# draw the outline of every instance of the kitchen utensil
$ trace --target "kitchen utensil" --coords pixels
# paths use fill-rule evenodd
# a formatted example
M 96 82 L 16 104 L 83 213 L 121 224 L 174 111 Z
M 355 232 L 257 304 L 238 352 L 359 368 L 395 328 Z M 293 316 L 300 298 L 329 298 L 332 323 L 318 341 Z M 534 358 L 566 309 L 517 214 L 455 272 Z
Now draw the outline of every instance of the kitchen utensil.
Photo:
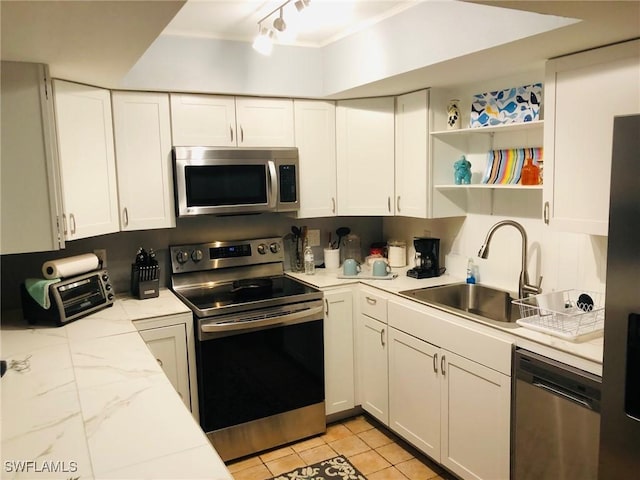
M 359 264 L 354 259 L 350 258 L 349 258 L 344 261 L 343 266 L 343 274 L 347 276 L 354 276 L 358 274 L 361 270 L 361 268 Z
M 351 232 L 350 228 L 346 227 L 340 227 L 335 231 L 338 236 L 337 244 L 337 248 L 340 248 L 342 239 L 346 236 Z

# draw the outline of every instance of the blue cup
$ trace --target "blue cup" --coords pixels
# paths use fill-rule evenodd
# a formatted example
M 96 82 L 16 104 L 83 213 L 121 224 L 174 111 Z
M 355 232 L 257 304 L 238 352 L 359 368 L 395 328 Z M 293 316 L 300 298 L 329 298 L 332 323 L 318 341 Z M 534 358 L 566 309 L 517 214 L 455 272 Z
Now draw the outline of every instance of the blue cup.
M 349 258 L 351 259 L 346 259 L 343 263 L 343 272 L 345 276 L 354 276 L 358 274 L 360 272 L 361 268 L 359 264 L 353 259 Z
M 386 276 L 391 272 L 391 268 L 387 263 L 386 261 L 382 260 L 375 260 L 372 267 L 372 275 L 375 276 Z

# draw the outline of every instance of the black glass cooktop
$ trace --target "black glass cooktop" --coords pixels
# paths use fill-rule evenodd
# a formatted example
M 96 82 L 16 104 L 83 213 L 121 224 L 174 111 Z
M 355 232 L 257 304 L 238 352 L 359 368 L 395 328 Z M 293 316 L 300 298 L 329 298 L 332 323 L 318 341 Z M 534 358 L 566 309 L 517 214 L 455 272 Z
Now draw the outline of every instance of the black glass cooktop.
M 313 298 L 321 293 L 316 289 L 289 277 L 282 276 L 240 280 L 208 287 L 189 288 L 180 292 L 185 299 L 198 309 L 203 311 L 246 304 L 253 304 L 262 302 L 269 303 L 280 300 L 289 302 L 305 301 L 310 294 Z

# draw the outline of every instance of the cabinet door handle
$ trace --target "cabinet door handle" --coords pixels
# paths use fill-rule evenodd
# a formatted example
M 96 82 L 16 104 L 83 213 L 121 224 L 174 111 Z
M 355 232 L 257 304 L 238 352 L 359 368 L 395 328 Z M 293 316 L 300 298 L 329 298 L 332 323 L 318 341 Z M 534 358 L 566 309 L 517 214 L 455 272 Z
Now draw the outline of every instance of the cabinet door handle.
M 126 206 L 123 210 L 123 218 L 124 226 L 127 227 L 129 223 L 128 212 L 128 210 Z
M 68 231 L 67 224 L 67 219 L 66 214 L 63 213 L 62 217 L 63 221 L 63 229 L 64 235 L 67 235 Z
M 326 312 L 327 317 L 329 314 L 329 306 L 327 298 L 326 300 L 325 298 Z
M 243 143 L 244 141 L 244 133 L 243 128 L 244 127 L 240 126 L 240 143 Z
M 384 348 L 385 344 L 384 337 L 385 329 L 383 328 L 380 333 L 381 333 L 381 344 Z
M 388 200 L 388 211 L 391 212 L 391 199 L 389 195 Z
M 332 204 L 332 213 L 336 214 L 336 204 L 335 197 L 333 197 L 331 198 Z
M 234 140 L 234 135 L 233 128 L 230 124 L 229 128 L 230 130 L 230 141 L 233 142 Z
M 550 206 L 548 201 L 544 203 L 543 218 L 545 224 L 548 225 L 549 225 L 549 212 Z
M 163 367 L 163 362 L 158 358 L 156 358 L 156 360 L 159 365 L 159 366 Z
M 397 200 L 396 204 L 397 202 L 396 209 L 397 207 L 397 212 L 400 212 L 401 211 L 400 206 L 400 196 L 397 197 Z
M 76 226 L 75 215 L 70 213 L 69 218 L 71 226 L 71 230 L 70 231 L 71 235 L 75 234 L 76 232 Z
M 372 305 L 376 305 L 377 304 L 377 300 L 368 296 L 367 295 L 366 299 L 368 303 Z
M 433 357 L 433 370 L 436 374 L 438 371 L 437 365 L 438 361 L 438 355 L 436 352 Z
M 446 374 L 445 367 L 446 355 L 443 355 L 440 362 L 441 371 L 443 376 L 447 375 Z

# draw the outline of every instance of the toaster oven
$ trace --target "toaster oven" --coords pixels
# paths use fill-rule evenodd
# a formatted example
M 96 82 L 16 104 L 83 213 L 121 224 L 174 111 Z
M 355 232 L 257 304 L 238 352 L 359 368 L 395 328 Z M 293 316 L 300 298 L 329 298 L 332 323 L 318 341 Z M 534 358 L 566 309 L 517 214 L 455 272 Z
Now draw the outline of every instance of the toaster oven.
M 29 294 L 24 284 L 21 285 L 21 291 L 23 314 L 26 320 L 31 324 L 42 322 L 48 323 L 52 322 L 60 326 L 104 308 L 112 306 L 115 298 L 107 270 L 102 269 L 63 279 L 57 283 L 49 285 L 48 292 L 50 306 L 47 310 Z

